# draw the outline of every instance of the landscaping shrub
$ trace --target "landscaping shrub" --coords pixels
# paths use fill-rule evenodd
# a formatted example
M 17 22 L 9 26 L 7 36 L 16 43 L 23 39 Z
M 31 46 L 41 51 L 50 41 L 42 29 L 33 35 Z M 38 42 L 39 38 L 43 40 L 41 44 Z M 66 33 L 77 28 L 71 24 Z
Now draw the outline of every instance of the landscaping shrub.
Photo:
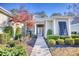
M 65 40 L 65 44 L 68 45 L 74 45 L 74 39 L 70 38 L 66 38 Z
M 77 34 L 77 32 L 71 32 L 71 34 Z
M 64 45 L 64 40 L 63 39 L 59 39 L 56 41 L 58 45 Z
M 48 28 L 47 35 L 52 35 L 52 31 L 53 30 L 49 29 Z
M 15 49 L 16 50 L 15 53 L 16 56 L 26 56 L 27 55 L 26 48 L 25 48 L 22 46 L 16 46 Z M 16 54 L 16 52 L 17 52 L 17 53 Z
M 52 35 L 48 35 L 47 38 L 48 39 L 52 39 L 53 38 Z
M 8 47 L 15 47 L 15 43 L 12 39 L 12 41 L 10 41 L 6 44 L 8 44 Z
M 7 42 L 6 35 L 4 34 L 0 34 L 0 44 L 5 44 Z
M 26 53 L 25 47 L 24 49 L 22 46 L 15 46 L 17 47 L 7 48 L 9 47 L 5 47 L 1 48 L 0 46 L 0 56 L 26 56 L 27 55 L 27 51 Z
M 48 44 L 51 46 L 55 46 L 56 45 L 56 41 L 54 39 L 50 39 L 49 41 L 48 39 Z
M 21 28 L 17 27 L 16 30 L 16 35 L 15 40 L 20 39 L 22 35 Z
M 0 34 L 0 42 L 2 45 L 3 41 L 3 34 Z
M 79 35 L 75 34 L 72 34 L 71 37 L 74 38 L 79 38 Z
M 79 38 L 75 38 L 74 41 L 75 41 L 75 45 L 79 45 Z
M 5 32 L 3 33 L 7 33 L 11 38 L 13 35 L 13 28 L 10 26 L 6 26 L 8 27 L 5 27 L 3 31 Z
M 9 40 L 10 42 L 10 40 L 13 36 L 13 28 L 10 26 L 6 26 L 3 31 L 4 31 L 4 35 L 3 33 L 4 37 L 4 40 L 6 44 Z
M 55 36 L 49 35 L 48 34 L 47 39 L 55 39 L 55 40 L 59 39 L 59 36 Z
M 56 40 L 59 39 L 59 36 L 53 36 L 52 38 Z
M 60 36 L 60 39 L 64 39 L 69 38 L 68 36 Z

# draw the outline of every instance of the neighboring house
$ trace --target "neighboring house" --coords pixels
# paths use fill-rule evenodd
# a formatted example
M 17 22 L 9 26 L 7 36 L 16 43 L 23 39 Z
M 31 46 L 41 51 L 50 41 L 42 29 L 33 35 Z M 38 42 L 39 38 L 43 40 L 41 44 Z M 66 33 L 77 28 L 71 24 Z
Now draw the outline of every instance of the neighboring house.
M 75 17 L 74 17 L 72 22 L 71 23 L 71 30 L 72 28 L 71 32 L 75 32 L 79 34 L 79 16 Z
M 68 16 L 59 16 L 47 17 L 39 18 L 35 16 L 37 15 L 34 15 L 35 23 L 35 25 L 33 29 L 32 30 L 33 33 L 35 33 L 35 35 L 42 35 L 46 37 L 47 35 L 48 28 L 49 30 L 50 28 L 53 32 L 53 35 L 66 35 L 71 36 L 71 23 L 72 17 Z M 0 30 L 1 32 L 3 27 L 8 25 L 9 23 L 8 22 L 11 15 L 10 12 L 8 12 L 2 8 L 0 8 Z
M 9 25 L 9 22 L 7 21 L 9 21 L 10 13 L 10 12 L 1 7 L 0 8 L 0 33 L 2 33 L 4 28 L 4 27 Z

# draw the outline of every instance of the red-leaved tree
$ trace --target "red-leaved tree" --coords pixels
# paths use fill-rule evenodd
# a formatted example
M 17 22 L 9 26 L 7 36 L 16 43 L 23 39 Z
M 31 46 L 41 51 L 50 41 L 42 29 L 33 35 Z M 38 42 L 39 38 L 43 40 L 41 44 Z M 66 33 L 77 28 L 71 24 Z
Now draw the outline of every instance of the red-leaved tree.
M 17 22 L 22 23 L 27 26 L 27 28 L 31 29 L 34 25 L 34 21 L 33 16 L 32 14 L 25 10 L 21 10 L 17 13 L 19 14 L 15 16 L 12 16 L 12 21 L 16 23 L 19 23 Z
M 12 21 L 16 24 L 20 23 L 24 24 L 24 27 L 27 27 L 27 30 L 32 29 L 34 25 L 34 22 L 33 15 L 26 10 L 20 10 L 16 13 L 19 13 L 17 15 L 13 15 L 11 18 L 11 22 Z M 14 39 L 15 37 L 15 33 L 16 31 L 14 29 Z M 26 29 L 24 33 L 25 33 L 26 36 Z M 31 35 L 31 34 L 30 33 L 30 35 Z

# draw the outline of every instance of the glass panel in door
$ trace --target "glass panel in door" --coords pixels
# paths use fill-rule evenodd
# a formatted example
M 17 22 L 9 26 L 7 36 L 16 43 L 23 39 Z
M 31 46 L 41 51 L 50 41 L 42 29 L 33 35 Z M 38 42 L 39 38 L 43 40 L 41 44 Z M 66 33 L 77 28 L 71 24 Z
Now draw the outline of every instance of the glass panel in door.
M 42 37 L 42 31 L 43 33 L 42 27 L 38 27 L 38 31 L 37 31 L 39 36 L 40 34 Z

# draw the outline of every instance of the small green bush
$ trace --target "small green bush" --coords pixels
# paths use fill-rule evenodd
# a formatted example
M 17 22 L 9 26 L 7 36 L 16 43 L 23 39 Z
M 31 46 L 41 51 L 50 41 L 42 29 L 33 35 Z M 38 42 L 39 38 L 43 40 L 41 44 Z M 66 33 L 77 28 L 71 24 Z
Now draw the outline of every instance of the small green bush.
M 56 41 L 58 45 L 64 45 L 64 39 L 59 39 Z
M 7 42 L 6 35 L 4 34 L 0 34 L 0 44 L 5 44 Z
M 48 28 L 47 35 L 52 35 L 52 31 L 53 30 L 49 29 Z
M 56 41 L 54 39 L 50 39 L 49 41 L 48 39 L 48 44 L 51 46 L 55 46 L 56 45 Z
M 79 38 L 75 38 L 74 41 L 75 41 L 75 45 L 79 45 Z
M 64 39 L 69 38 L 68 36 L 60 36 L 60 39 Z
M 27 54 L 26 49 L 21 46 L 17 46 L 15 47 L 10 48 L 6 47 L 1 48 L 0 46 L 0 56 L 26 56 Z
M 16 29 L 16 33 L 15 40 L 20 39 L 22 36 L 21 28 L 17 27 Z
M 48 39 L 52 39 L 53 38 L 52 35 L 48 35 L 47 38 Z
M 5 32 L 3 33 L 7 33 L 11 38 L 13 35 L 13 28 L 10 26 L 6 26 L 3 31 Z
M 7 43 L 9 47 L 15 47 L 15 43 L 12 39 L 12 41 L 10 41 Z
M 77 32 L 71 32 L 71 34 L 77 34 Z
M 66 38 L 65 40 L 65 44 L 68 45 L 74 45 L 74 39 L 70 38 Z
M 74 38 L 79 38 L 79 35 L 75 34 L 72 34 L 71 37 Z
M 59 36 L 55 36 L 49 35 L 48 34 L 47 39 L 52 39 L 56 40 L 59 39 Z
M 0 42 L 2 45 L 3 41 L 3 34 L 0 34 Z

